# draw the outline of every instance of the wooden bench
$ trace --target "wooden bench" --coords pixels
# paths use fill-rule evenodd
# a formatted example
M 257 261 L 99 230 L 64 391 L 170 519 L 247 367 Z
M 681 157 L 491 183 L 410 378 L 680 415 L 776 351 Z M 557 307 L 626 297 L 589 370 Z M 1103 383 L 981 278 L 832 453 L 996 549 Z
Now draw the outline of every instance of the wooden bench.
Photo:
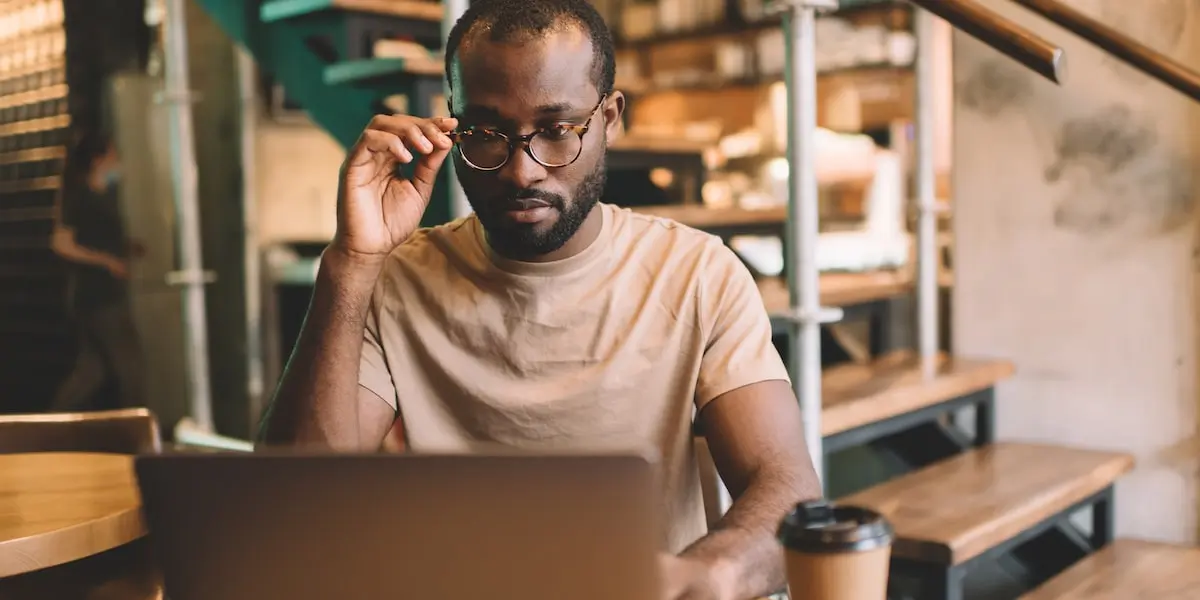
M 992 440 L 994 405 L 993 386 L 1014 373 L 1014 366 L 1009 361 L 940 356 L 927 366 L 912 351 L 897 351 L 866 364 L 844 364 L 825 369 L 822 380 L 823 409 L 821 428 L 827 450 L 831 452 L 869 442 L 905 430 L 968 406 L 974 406 L 976 424 L 973 445 L 982 445 Z
M 1101 547 L 1112 539 L 1112 492 L 1114 481 L 1134 467 L 1131 455 L 1044 445 L 1005 442 L 977 448 L 838 500 L 842 503 L 867 507 L 886 515 L 896 530 L 892 564 L 893 576 L 916 581 L 923 590 L 922 597 L 961 600 L 963 576 L 978 563 L 997 558 L 1055 528 L 1075 528 L 1067 519 L 1083 507 L 1092 507 L 1093 528 L 1088 551 Z
M 1177 600 L 1200 598 L 1200 548 L 1128 539 L 1116 541 L 1080 562 L 1034 591 L 1022 597 L 1023 600 L 1130 600 L 1134 599 Z

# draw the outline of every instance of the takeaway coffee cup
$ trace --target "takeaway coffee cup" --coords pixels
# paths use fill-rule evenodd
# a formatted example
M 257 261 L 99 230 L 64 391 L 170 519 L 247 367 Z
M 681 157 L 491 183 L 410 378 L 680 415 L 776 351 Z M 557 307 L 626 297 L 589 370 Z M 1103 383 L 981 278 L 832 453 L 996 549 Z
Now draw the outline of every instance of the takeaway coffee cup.
M 893 530 L 890 524 L 878 513 L 859 507 L 834 505 L 822 500 L 800 503 L 781 523 L 777 536 L 784 548 L 790 600 L 884 600 L 886 595 Z

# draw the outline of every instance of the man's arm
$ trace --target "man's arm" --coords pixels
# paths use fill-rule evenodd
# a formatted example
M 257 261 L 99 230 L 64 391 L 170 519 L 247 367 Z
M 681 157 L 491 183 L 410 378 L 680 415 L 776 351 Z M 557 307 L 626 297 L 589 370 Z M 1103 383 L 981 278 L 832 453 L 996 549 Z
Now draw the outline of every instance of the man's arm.
M 124 266 L 124 261 L 112 254 L 86 247 L 78 243 L 74 229 L 60 223 L 55 226 L 52 234 L 51 247 L 54 252 L 66 260 L 79 264 L 103 268 L 114 272 L 121 271 Z
M 368 318 L 375 286 L 387 258 L 419 228 L 422 216 L 429 203 L 437 173 L 453 145 L 447 134 L 458 126 L 455 118 L 425 119 L 402 115 L 379 115 L 372 119 L 343 162 L 340 175 L 336 234 L 322 257 L 311 303 L 301 333 L 260 432 L 259 441 L 264 444 L 312 445 L 342 450 L 378 450 L 397 415 L 395 388 L 388 373 L 376 318 Z M 411 180 L 400 177 L 397 166 L 413 163 Z
M 727 392 L 708 403 L 699 415 L 699 422 L 720 475 L 735 500 L 729 510 L 710 533 L 685 550 L 680 557 L 699 561 L 708 568 L 720 598 L 743 599 L 763 596 L 783 588 L 785 581 L 782 552 L 775 536 L 779 523 L 797 502 L 820 497 L 822 493 L 804 438 L 800 411 L 788 381 L 772 380 L 752 384 Z
M 335 250 L 327 250 L 322 257 L 310 306 L 294 350 L 261 427 L 258 441 L 260 445 L 308 445 L 343 450 L 373 450 L 379 448 L 396 415 L 394 409 L 376 394 L 359 385 L 360 365 L 363 355 L 364 337 L 373 289 L 382 266 L 374 262 L 361 262 Z
M 667 580 L 677 587 L 667 596 L 674 599 L 708 598 L 740 600 L 762 596 L 784 588 L 783 554 L 774 534 L 781 520 L 796 503 L 823 495 L 805 443 L 800 410 L 789 382 L 789 374 L 773 344 L 770 321 L 754 279 L 733 252 L 715 237 L 700 271 L 698 294 L 699 326 L 705 334 L 705 348 L 696 387 L 697 421 L 718 470 L 735 502 L 710 533 L 686 549 L 679 557 L 667 560 Z

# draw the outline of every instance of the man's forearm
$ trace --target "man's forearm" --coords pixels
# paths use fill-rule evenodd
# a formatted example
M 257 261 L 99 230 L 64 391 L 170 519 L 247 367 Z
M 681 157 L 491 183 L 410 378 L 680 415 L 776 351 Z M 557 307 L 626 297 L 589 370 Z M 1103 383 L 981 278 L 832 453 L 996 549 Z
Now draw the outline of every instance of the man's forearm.
M 52 247 L 55 252 L 65 259 L 78 264 L 107 268 L 112 264 L 121 260 L 114 255 L 101 251 L 89 248 L 78 243 L 74 239 L 73 234 L 57 234 L 52 242 Z
M 782 551 L 776 539 L 776 531 L 783 518 L 798 502 L 822 496 L 817 481 L 808 481 L 800 473 L 761 473 L 756 475 L 713 530 L 684 551 L 682 557 L 702 561 L 711 568 L 714 581 L 722 588 L 717 595 L 728 600 L 744 600 L 765 596 L 783 589 L 786 583 Z
M 378 265 L 360 263 L 330 248 L 322 255 L 312 299 L 298 339 L 259 434 L 259 442 L 268 445 L 314 445 L 345 449 L 357 449 L 360 445 L 357 395 L 359 366 L 365 324 L 372 291 L 380 269 Z

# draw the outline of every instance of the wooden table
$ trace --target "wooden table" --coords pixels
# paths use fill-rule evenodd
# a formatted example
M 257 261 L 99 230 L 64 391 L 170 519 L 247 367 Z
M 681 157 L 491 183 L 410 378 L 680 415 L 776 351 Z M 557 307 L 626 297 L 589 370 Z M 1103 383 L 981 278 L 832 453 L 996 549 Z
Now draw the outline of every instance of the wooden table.
M 89 557 L 130 543 L 146 535 L 147 531 L 141 512 L 141 504 L 132 465 L 133 457 L 124 455 L 77 453 L 32 453 L 0 455 L 0 579 Z

